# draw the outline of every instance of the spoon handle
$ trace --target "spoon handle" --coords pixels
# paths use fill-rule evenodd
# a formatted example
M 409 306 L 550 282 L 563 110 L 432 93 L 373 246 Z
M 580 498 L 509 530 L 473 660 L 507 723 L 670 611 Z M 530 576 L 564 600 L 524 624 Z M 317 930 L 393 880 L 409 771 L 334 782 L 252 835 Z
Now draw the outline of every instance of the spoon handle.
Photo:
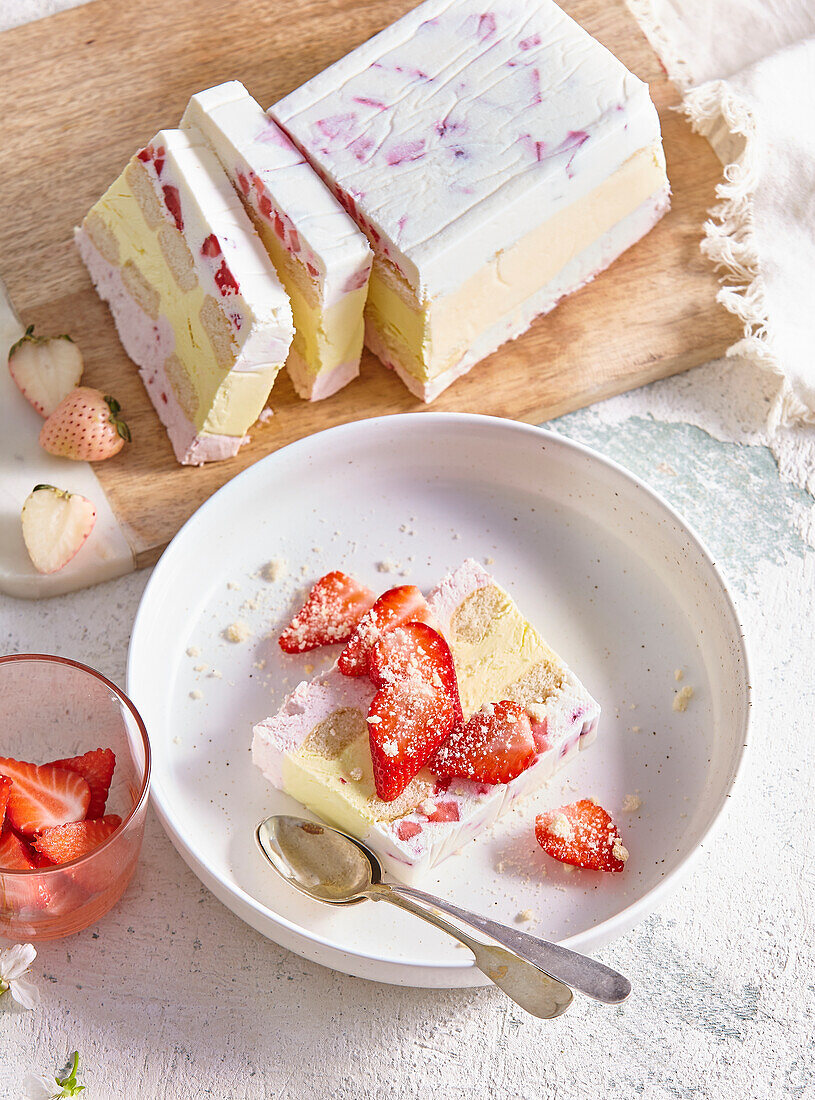
M 400 884 L 389 884 L 392 892 L 404 900 L 410 899 L 434 907 L 473 929 L 486 935 L 521 958 L 530 962 L 547 974 L 592 998 L 607 1004 L 618 1004 L 625 1000 L 631 992 L 631 984 L 622 974 L 589 957 L 460 908 L 447 901 Z
M 435 900 L 424 894 L 421 902 L 403 893 L 403 888 L 382 884 L 374 884 L 365 894 L 373 900 L 384 900 L 408 911 L 451 935 L 472 951 L 478 968 L 513 1001 L 526 1011 L 539 1018 L 552 1019 L 564 1013 L 572 1002 L 573 996 L 569 987 L 547 974 L 534 964 L 496 944 L 486 944 L 471 938 L 467 933 L 447 921 L 441 914 Z

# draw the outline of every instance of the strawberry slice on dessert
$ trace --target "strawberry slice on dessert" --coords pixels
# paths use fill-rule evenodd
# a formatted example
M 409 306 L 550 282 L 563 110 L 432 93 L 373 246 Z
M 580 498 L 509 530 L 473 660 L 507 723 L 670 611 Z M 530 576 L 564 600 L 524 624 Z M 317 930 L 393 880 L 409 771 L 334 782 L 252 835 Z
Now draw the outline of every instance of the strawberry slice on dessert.
M 623 871 L 629 854 L 623 843 L 620 835 L 609 814 L 601 807 L 589 799 L 584 799 L 555 810 L 548 811 L 537 816 L 535 826 L 536 839 L 545 852 L 560 862 L 587 869 L 615 872 Z
M 388 632 L 374 644 L 371 659 L 372 676 L 379 689 L 371 702 L 368 722 L 374 781 L 378 797 L 386 802 L 396 799 L 452 733 L 462 715 L 452 655 L 443 637 L 426 623 L 409 622 Z
M 370 654 L 377 640 L 387 631 L 407 622 L 423 622 L 437 630 L 437 625 L 421 591 L 416 585 L 404 585 L 392 588 L 381 595 L 360 622 L 338 660 L 339 671 L 348 676 L 359 677 L 367 674 Z
M 46 829 L 34 839 L 32 843 L 35 850 L 55 864 L 63 864 L 87 854 L 110 836 L 121 825 L 122 819 L 117 815 L 109 815 L 96 820 L 78 821 L 55 827 Z
M 319 579 L 312 588 L 304 605 L 297 613 L 278 639 L 281 649 L 288 653 L 301 653 L 324 645 L 344 642 L 349 639 L 357 626 L 375 602 L 375 594 L 351 576 L 339 571 L 333 571 Z
M 101 818 L 104 814 L 105 807 L 115 766 L 115 755 L 110 748 L 98 748 L 76 757 L 57 760 L 51 762 L 53 766 L 66 769 L 77 773 L 87 782 L 91 793 L 86 816 L 89 819 Z
M 6 814 L 9 823 L 18 832 L 29 835 L 44 829 L 84 819 L 90 802 L 91 794 L 89 783 L 74 771 L 48 764 L 38 766 L 8 758 L 0 758 L 0 773 L 13 781 L 9 792 Z
M 494 704 L 486 704 L 468 720 L 466 724 L 441 747 L 430 764 L 431 769 L 440 776 L 464 778 L 488 784 L 509 783 L 534 763 L 538 756 L 530 718 L 525 709 L 515 702 L 501 701 Z

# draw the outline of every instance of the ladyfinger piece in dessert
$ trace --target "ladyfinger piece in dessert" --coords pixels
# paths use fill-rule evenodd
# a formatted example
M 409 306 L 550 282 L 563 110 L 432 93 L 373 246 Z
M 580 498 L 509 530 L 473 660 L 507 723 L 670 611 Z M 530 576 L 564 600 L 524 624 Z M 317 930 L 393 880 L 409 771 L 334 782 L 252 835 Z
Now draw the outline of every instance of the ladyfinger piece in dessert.
M 358 374 L 363 341 L 363 313 L 372 259 L 368 241 L 296 147 L 239 82 L 232 81 L 192 96 L 180 126 L 193 126 L 203 134 L 242 199 L 291 300 L 295 333 L 286 366 L 298 395 L 313 400 L 329 397 Z
M 427 599 L 431 616 L 443 633 L 452 652 L 464 718 L 501 701 L 517 702 L 529 716 L 534 737 L 533 761 L 519 775 L 504 783 L 477 782 L 433 773 L 431 760 L 392 802 L 377 797 L 366 717 L 377 689 L 367 676 L 343 675 L 336 663 L 325 673 L 298 686 L 285 700 L 278 713 L 255 726 L 252 749 L 254 762 L 274 786 L 290 795 L 320 817 L 368 843 L 394 876 L 412 882 L 487 828 L 516 801 L 534 791 L 595 738 L 601 708 L 517 608 L 510 596 L 476 563 L 469 559 L 444 579 Z
M 76 230 L 76 244 L 98 293 L 110 306 L 124 349 L 136 365 L 181 464 L 199 464 L 235 455 L 264 406 L 276 376 L 288 354 L 293 332 L 291 306 L 267 253 L 224 172 L 200 134 L 192 129 L 162 131 L 137 153 Z
M 270 113 L 308 157 L 369 238 L 375 253 L 366 314 L 366 343 L 422 399 L 429 402 L 476 363 L 595 276 L 653 227 L 669 207 L 669 193 L 658 117 L 646 85 L 550 0 L 428 0 L 270 108 Z

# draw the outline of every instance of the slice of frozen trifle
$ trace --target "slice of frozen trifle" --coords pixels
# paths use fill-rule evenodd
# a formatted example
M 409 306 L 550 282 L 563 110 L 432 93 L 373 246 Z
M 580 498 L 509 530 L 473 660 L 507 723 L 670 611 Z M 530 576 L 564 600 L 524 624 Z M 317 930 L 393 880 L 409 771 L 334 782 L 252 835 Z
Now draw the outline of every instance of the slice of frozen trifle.
M 278 712 L 254 727 L 253 760 L 270 782 L 326 821 L 368 843 L 395 877 L 411 883 L 495 822 L 514 802 L 534 791 L 595 738 L 601 707 L 519 611 L 513 600 L 478 563 L 469 559 L 443 579 L 427 598 L 412 584 L 396 587 L 378 597 L 341 572 L 320 579 L 279 641 L 285 652 L 302 652 L 322 644 L 348 641 L 332 668 L 289 693 Z

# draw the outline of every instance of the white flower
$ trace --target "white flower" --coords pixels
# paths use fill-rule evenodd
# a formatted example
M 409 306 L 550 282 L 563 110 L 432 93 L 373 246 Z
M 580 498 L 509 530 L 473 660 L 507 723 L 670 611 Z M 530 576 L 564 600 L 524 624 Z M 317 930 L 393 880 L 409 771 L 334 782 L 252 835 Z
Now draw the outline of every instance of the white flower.
M 0 951 L 0 995 L 10 990 L 12 998 L 26 1009 L 32 1009 L 39 1001 L 40 996 L 38 988 L 24 976 L 36 957 L 36 951 L 33 945 L 29 944 L 18 944 Z
M 85 1090 L 85 1086 L 78 1084 L 77 1079 L 79 1059 L 78 1051 L 72 1054 L 70 1069 L 64 1078 L 58 1078 L 54 1075 L 29 1074 L 24 1081 L 22 1100 L 63 1100 L 63 1098 L 77 1096 Z
M 55 1100 L 64 1096 L 64 1090 L 54 1075 L 39 1075 L 29 1074 L 24 1081 L 21 1100 Z

